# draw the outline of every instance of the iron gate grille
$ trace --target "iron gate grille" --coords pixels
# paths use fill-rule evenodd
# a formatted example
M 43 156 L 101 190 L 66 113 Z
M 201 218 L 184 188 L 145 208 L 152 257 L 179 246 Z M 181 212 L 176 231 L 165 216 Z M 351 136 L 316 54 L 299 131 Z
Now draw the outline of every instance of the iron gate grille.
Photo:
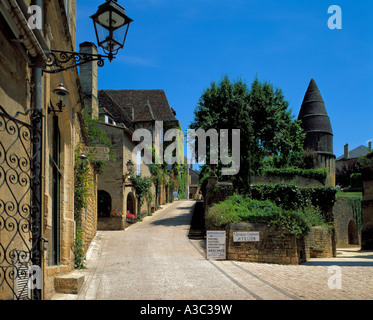
M 25 299 L 41 299 L 41 288 L 40 284 L 42 280 L 41 264 L 42 260 L 41 249 L 41 191 L 42 147 L 42 125 L 43 117 L 41 111 L 31 109 L 23 113 L 19 112 L 14 116 L 10 116 L 0 105 L 0 299 L 14 299 L 18 300 Z

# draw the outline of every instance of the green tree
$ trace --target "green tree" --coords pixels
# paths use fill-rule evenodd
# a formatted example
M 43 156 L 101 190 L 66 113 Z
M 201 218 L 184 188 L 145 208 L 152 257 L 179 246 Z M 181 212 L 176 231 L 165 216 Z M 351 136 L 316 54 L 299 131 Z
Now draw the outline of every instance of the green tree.
M 195 130 L 202 129 L 206 130 L 215 129 L 219 132 L 220 129 L 228 129 L 230 133 L 234 129 L 240 129 L 241 144 L 240 145 L 241 150 L 240 173 L 232 178 L 236 189 L 244 193 L 249 190 L 250 182 L 250 169 L 251 162 L 250 158 L 253 133 L 252 130 L 252 121 L 249 114 L 248 91 L 247 85 L 241 80 L 232 81 L 232 83 L 226 75 L 218 84 L 212 82 L 210 87 L 203 92 L 200 98 L 197 106 L 194 112 L 194 120 L 189 127 Z M 209 159 L 210 151 L 208 142 L 206 147 L 207 163 L 210 163 Z M 230 155 L 232 151 L 231 137 L 229 137 L 228 152 Z M 216 173 L 219 175 L 220 170 Z M 220 163 L 219 168 L 222 168 Z M 220 179 L 224 178 L 219 176 Z
M 194 111 L 194 119 L 190 126 L 193 130 L 201 129 L 208 130 L 212 128 L 217 129 L 240 129 L 241 142 L 240 149 L 240 172 L 232 178 L 236 190 L 246 194 L 249 190 L 251 172 L 259 172 L 265 162 L 270 162 L 271 166 L 280 167 L 295 166 L 302 160 L 304 133 L 298 121 L 293 118 L 289 105 L 280 89 L 276 89 L 268 82 L 262 83 L 256 78 L 250 88 L 241 80 L 231 81 L 226 75 L 218 84 L 214 82 L 203 92 Z M 207 157 L 209 154 L 209 148 L 207 148 Z M 206 162 L 209 163 L 209 157 Z
M 264 159 L 271 159 L 271 165 L 278 168 L 292 166 L 297 166 L 302 161 L 303 145 L 305 134 L 298 120 L 295 120 L 289 108 L 289 104 L 286 100 L 281 89 L 274 89 L 272 85 L 268 82 L 261 83 L 258 79 L 255 79 L 251 86 L 249 94 L 250 114 L 252 121 L 254 137 L 252 165 L 253 170 L 257 172 L 261 169 Z

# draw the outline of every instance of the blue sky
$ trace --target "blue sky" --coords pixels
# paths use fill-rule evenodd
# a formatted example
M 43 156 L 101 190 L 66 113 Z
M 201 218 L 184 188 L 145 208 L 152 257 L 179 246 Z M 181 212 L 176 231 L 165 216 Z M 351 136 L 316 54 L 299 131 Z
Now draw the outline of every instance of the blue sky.
M 203 90 L 213 81 L 218 81 L 226 74 L 233 80 L 240 78 L 250 85 L 255 78 L 271 82 L 274 86 L 282 89 L 296 118 L 310 80 L 314 78 L 325 102 L 334 133 L 334 152 L 337 157 L 343 154 L 344 143 L 348 143 L 352 149 L 373 140 L 373 23 L 373 1 L 361 0 L 160 0 L 118 0 L 119 4 L 125 7 L 127 13 L 134 21 L 130 27 L 125 47 L 112 63 L 107 62 L 104 67 L 99 69 L 99 89 L 164 89 L 170 104 L 177 112 L 177 117 L 185 132 L 193 118 L 193 111 Z M 96 42 L 92 22 L 89 18 L 105 0 L 77 0 L 77 44 L 86 41 Z M 339 5 L 342 10 L 342 30 L 332 30 L 328 29 L 328 8 L 332 5 Z

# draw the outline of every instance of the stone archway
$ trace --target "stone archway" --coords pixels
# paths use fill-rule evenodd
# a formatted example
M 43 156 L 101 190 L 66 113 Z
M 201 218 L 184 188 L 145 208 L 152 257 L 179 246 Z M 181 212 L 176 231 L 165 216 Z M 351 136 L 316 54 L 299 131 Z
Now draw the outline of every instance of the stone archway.
M 354 220 L 351 220 L 348 225 L 348 241 L 349 245 L 359 245 L 358 229 L 356 224 Z
M 112 208 L 112 201 L 111 197 L 109 193 L 103 190 L 98 190 L 98 205 L 97 203 L 98 217 L 101 218 L 110 217 L 110 213 Z
M 136 201 L 135 197 L 131 191 L 127 196 L 127 202 L 126 200 L 127 206 L 127 212 L 134 214 L 136 214 Z

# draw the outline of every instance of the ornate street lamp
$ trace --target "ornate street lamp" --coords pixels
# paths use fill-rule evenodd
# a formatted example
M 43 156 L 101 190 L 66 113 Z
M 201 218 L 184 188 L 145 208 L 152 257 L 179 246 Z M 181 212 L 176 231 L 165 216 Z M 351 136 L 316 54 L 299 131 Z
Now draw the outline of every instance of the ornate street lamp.
M 102 4 L 94 15 L 90 17 L 93 20 L 97 39 L 98 46 L 103 48 L 104 52 L 108 55 L 109 61 L 113 61 L 113 56 L 117 54 L 118 50 L 123 48 L 127 35 L 130 23 L 134 21 L 126 15 L 125 9 L 118 4 L 116 0 L 106 0 L 106 3 Z
M 48 73 L 58 73 L 78 66 L 89 62 L 96 61 L 98 66 L 101 67 L 104 65 L 104 59 L 108 58 L 110 62 L 114 59 L 114 57 L 124 46 L 130 23 L 134 21 L 126 15 L 125 9 L 118 4 L 116 0 L 106 0 L 105 4 L 100 5 L 97 12 L 92 16 L 90 17 L 94 23 L 95 30 L 98 46 L 101 47 L 106 55 L 82 53 L 59 50 L 52 50 L 46 54 L 48 58 L 48 61 L 46 65 L 50 69 L 44 69 L 43 72 Z
M 48 110 L 48 113 L 53 112 L 55 116 L 56 114 L 56 112 L 62 112 L 65 105 L 63 100 L 69 95 L 69 92 L 61 82 L 53 91 L 54 95 L 55 94 L 57 102 L 56 103 L 57 108 L 58 106 L 58 110 L 56 110 L 51 101 L 51 106 Z

